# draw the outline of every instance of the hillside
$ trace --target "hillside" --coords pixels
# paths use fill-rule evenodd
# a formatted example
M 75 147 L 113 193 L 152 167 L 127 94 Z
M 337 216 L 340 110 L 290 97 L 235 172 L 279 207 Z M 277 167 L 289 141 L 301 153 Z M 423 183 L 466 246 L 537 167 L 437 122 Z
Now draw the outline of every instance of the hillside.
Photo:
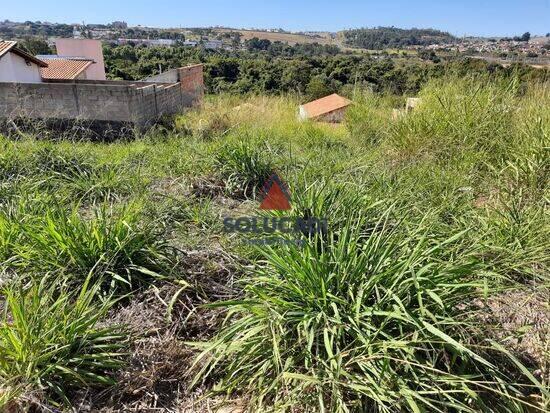
M 317 33 L 314 35 L 289 33 L 273 32 L 257 30 L 245 30 L 225 28 L 217 28 L 212 31 L 219 34 L 226 33 L 238 33 L 242 36 L 242 40 L 249 40 L 253 38 L 264 39 L 274 42 L 279 41 L 279 42 L 288 43 L 289 45 L 317 43 L 322 44 L 335 44 L 331 37 L 331 34 L 327 32 Z
M 400 48 L 408 46 L 417 45 L 442 44 L 455 42 L 456 38 L 448 33 L 432 29 L 403 29 L 392 27 L 379 27 L 375 28 L 366 28 L 343 31 L 344 43 L 349 46 L 359 48 L 377 50 L 389 48 Z
M 49 134 L 40 123 L 0 139 L 0 411 L 167 412 L 289 412 L 357 412 L 516 412 L 548 411 L 549 280 L 548 159 L 550 128 L 550 89 L 547 83 L 471 75 L 432 79 L 420 92 L 421 102 L 413 112 L 395 116 L 394 108 L 404 108 L 404 97 L 355 89 L 354 103 L 342 125 L 298 121 L 295 114 L 304 96 L 229 95 L 209 96 L 203 107 L 175 117 L 134 139 L 110 143 L 79 140 L 78 130 Z M 293 209 L 269 212 L 261 209 L 262 190 L 277 175 Z

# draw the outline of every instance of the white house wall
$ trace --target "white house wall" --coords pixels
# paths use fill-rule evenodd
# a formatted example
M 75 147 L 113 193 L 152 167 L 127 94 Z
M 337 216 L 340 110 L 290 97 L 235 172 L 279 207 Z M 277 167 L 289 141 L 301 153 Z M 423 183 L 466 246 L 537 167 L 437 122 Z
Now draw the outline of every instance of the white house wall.
M 0 82 L 38 83 L 42 82 L 42 80 L 38 65 L 32 62 L 27 63 L 25 59 L 13 53 L 9 52 L 0 58 Z

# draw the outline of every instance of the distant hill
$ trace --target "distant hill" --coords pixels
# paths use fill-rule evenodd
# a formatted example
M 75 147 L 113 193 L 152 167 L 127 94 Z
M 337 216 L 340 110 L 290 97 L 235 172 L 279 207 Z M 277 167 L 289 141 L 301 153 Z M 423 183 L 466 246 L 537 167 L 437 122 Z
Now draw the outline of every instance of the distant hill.
M 260 30 L 249 30 L 226 28 L 216 28 L 211 30 L 216 34 L 233 33 L 239 33 L 242 39 L 246 41 L 254 38 L 270 40 L 272 42 L 279 41 L 290 45 L 318 43 L 323 45 L 334 44 L 334 43 L 329 32 L 319 32 L 314 34 L 296 33 L 277 32 Z
M 399 48 L 407 46 L 419 45 L 440 44 L 453 43 L 457 39 L 449 33 L 433 29 L 403 29 L 391 27 L 378 27 L 376 28 L 367 28 L 348 30 L 342 32 L 345 45 L 352 47 L 377 50 L 389 48 Z

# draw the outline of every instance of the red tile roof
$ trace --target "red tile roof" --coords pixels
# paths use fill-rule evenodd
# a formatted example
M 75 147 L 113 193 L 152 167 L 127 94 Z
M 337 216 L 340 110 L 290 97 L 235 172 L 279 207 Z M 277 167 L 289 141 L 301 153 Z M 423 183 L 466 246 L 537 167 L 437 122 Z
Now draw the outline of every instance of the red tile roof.
M 302 106 L 306 113 L 308 118 L 315 118 L 320 116 L 348 106 L 353 102 L 347 99 L 336 94 L 333 94 L 317 100 L 313 101 Z
M 17 41 L 6 41 L 0 40 L 0 58 L 7 53 L 11 52 L 16 54 L 28 61 L 30 61 L 42 67 L 47 67 L 47 63 L 35 57 L 21 49 L 17 47 Z
M 48 67 L 39 69 L 43 79 L 75 79 L 93 63 L 93 60 L 88 60 L 80 59 L 76 60 L 68 59 L 57 58 L 53 59 L 43 59 L 48 65 Z
M 0 57 L 2 56 L 15 46 L 17 42 L 13 41 L 0 41 Z

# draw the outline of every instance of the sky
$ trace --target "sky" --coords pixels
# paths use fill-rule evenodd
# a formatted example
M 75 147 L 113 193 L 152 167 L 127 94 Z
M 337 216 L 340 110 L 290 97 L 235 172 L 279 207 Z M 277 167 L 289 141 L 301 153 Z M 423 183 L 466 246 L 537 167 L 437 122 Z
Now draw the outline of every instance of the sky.
M 46 21 L 62 23 L 84 22 L 89 23 L 107 23 L 121 19 L 131 25 L 162 27 L 197 27 L 222 26 L 238 28 L 281 28 L 294 31 L 306 30 L 335 31 L 351 28 L 381 26 L 432 28 L 448 31 L 455 35 L 500 36 L 519 35 L 527 31 L 533 34 L 545 34 L 550 32 L 550 0 L 349 0 L 225 0 L 191 0 L 91 0 L 87 1 L 61 0 L 46 3 L 42 0 L 1 0 L 6 3 L 1 7 L 0 20 L 8 19 L 14 21 Z

